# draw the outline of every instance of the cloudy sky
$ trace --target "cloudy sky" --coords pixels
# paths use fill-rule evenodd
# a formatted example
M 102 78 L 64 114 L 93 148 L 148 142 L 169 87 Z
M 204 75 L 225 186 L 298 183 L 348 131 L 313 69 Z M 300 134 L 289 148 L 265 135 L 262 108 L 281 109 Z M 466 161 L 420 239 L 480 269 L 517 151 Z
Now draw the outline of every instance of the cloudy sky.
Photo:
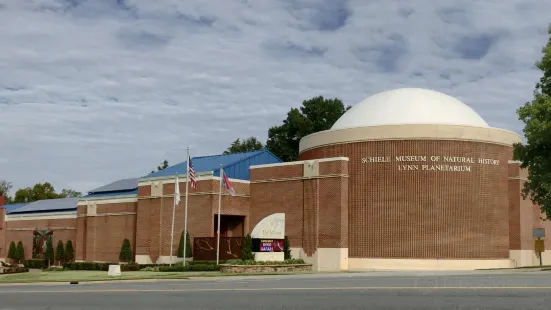
M 58 190 L 69 188 L 84 191 L 117 179 L 145 175 L 166 157 L 172 164 L 185 160 L 185 146 L 190 145 L 194 156 L 221 153 L 235 138 L 253 136 L 266 140 L 269 126 L 280 124 L 290 107 L 298 107 L 304 99 L 319 95 L 341 98 L 346 104 L 354 104 L 371 95 L 384 90 L 402 87 L 431 88 L 457 97 L 475 109 L 492 125 L 521 133 L 522 128 L 515 113 L 516 108 L 531 98 L 535 83 L 541 75 L 534 66 L 547 39 L 547 28 L 551 20 L 551 1 L 532 0 L 243 0 L 0 0 L 0 178 L 12 181 L 15 189 L 46 181 L 52 182 Z

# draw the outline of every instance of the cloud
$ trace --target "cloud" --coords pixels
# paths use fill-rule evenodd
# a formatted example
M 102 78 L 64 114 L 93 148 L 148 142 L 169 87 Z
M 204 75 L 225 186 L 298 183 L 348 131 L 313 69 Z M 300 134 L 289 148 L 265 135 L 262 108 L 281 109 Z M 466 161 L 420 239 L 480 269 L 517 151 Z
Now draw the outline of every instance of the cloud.
M 444 1 L 322 0 L 239 1 L 115 0 L 4 0 L 0 9 L 0 147 L 0 178 L 12 181 L 16 187 L 29 186 L 37 182 L 51 181 L 58 188 L 70 187 L 84 191 L 118 179 L 144 175 L 166 158 L 172 163 L 184 161 L 186 144 L 192 146 L 192 155 L 220 154 L 235 138 L 253 136 L 265 140 L 269 126 L 280 124 L 290 107 L 298 107 L 304 99 L 319 95 L 342 98 L 349 105 L 377 92 L 397 87 L 427 87 L 458 97 L 476 110 L 493 126 L 522 132 L 514 110 L 531 98 L 534 86 L 541 74 L 534 66 L 547 39 L 551 2 L 530 0 L 488 1 L 448 0 Z

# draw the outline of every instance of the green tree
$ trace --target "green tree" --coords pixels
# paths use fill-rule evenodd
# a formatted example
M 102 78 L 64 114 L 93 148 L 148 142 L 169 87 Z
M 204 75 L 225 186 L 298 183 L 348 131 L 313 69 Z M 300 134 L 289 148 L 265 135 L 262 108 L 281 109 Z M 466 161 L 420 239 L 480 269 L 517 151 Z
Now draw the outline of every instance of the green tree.
M 177 255 L 177 257 L 182 258 L 183 258 L 184 246 L 184 238 L 186 238 L 186 258 L 191 258 L 192 256 L 192 246 L 190 242 L 190 236 L 188 231 L 185 235 L 184 237 L 184 231 L 182 231 L 180 239 L 179 244 Z
M 66 242 L 64 253 L 65 255 L 65 260 L 71 262 L 74 258 L 74 251 L 71 239 Z
M 56 248 L 55 255 L 55 259 L 56 259 L 60 265 L 65 258 L 64 248 L 62 240 L 59 240 Z
M 131 262 L 133 258 L 130 241 L 128 239 L 124 239 L 123 243 L 121 247 L 119 258 L 120 261 L 125 262 Z
M 168 160 L 164 160 L 162 164 L 158 166 L 157 167 L 157 171 L 162 171 L 163 170 L 169 167 L 169 163 Z M 155 173 L 156 171 L 154 170 L 153 170 L 149 173 Z
M 14 260 L 18 260 L 17 249 L 14 241 L 11 241 L 9 248 L 7 257 L 10 259 Z
M 48 238 L 46 244 L 46 248 L 44 254 L 44 258 L 47 262 L 47 266 L 49 266 L 53 263 L 55 256 L 52 240 L 52 238 Z
M 25 259 L 25 252 L 24 247 L 21 241 L 20 240 L 17 244 L 16 251 L 15 260 L 19 263 Z
M 262 150 L 265 146 L 261 143 L 263 142 L 258 141 L 256 137 L 249 137 L 249 138 L 242 140 L 239 138 L 232 142 L 231 146 L 226 149 L 223 154 L 228 154 L 248 152 L 253 151 Z
M 59 198 L 71 198 L 82 197 L 82 193 L 71 189 L 63 189 L 60 195 L 61 197 Z
M 297 160 L 298 156 L 300 139 L 310 134 L 321 131 L 330 129 L 331 127 L 351 106 L 345 107 L 342 101 L 336 98 L 332 99 L 327 99 L 320 96 L 303 101 L 301 109 L 293 108 L 288 112 L 287 117 L 280 126 L 271 127 L 268 132 L 268 139 L 266 144 L 266 148 L 285 162 Z
M 4 180 L 0 180 L 0 196 L 2 196 L 9 197 L 9 193 L 13 186 L 12 183 Z M 9 198 L 8 199 L 9 201 Z
M 291 251 L 290 247 L 290 243 L 288 238 L 289 237 L 285 236 L 284 241 L 284 259 L 292 259 Z
M 13 201 L 15 203 L 27 203 L 40 200 L 51 199 L 64 198 L 63 194 L 56 193 L 55 188 L 48 182 L 43 183 L 38 183 L 31 187 L 23 188 L 16 191 Z
M 255 258 L 255 256 L 252 250 L 252 238 L 250 234 L 247 234 L 247 235 L 243 241 L 242 250 L 242 260 L 254 260 Z
M 525 125 L 523 132 L 525 137 L 526 143 L 518 143 L 514 145 L 514 153 L 513 158 L 521 162 L 520 168 L 527 168 L 528 172 L 528 176 L 522 190 L 522 194 L 525 199 L 529 198 L 532 202 L 540 207 L 541 211 L 545 214 L 547 219 L 551 219 L 551 180 L 551 63 L 551 35 L 550 36 L 546 45 L 542 50 L 542 59 L 536 62 L 536 66 L 544 73 L 540 80 L 536 85 L 534 92 L 534 98 L 531 102 L 527 102 L 516 111 L 520 119 Z M 548 34 L 551 34 L 551 24 L 548 29 Z

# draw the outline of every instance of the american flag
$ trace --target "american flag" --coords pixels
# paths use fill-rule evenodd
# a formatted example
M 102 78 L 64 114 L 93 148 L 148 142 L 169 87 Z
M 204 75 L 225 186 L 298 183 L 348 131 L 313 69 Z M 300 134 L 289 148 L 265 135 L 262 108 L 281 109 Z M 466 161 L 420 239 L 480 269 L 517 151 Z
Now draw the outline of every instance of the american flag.
M 195 178 L 195 172 L 193 167 L 192 165 L 191 158 L 192 157 L 188 158 L 189 166 L 188 177 L 189 175 L 190 184 L 192 188 L 197 188 L 197 184 Z

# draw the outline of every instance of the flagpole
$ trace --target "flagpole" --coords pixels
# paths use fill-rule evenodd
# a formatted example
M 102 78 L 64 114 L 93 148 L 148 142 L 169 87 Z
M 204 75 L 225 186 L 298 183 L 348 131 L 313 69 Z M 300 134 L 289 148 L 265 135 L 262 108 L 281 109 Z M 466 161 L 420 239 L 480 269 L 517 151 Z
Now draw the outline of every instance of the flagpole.
M 173 256 L 173 238 L 174 234 L 175 216 L 175 212 L 177 203 L 176 202 L 180 200 L 176 198 L 176 195 L 179 195 L 179 183 L 177 173 L 176 176 L 175 186 L 174 193 L 173 209 L 172 218 L 172 223 L 170 245 L 170 264 L 168 265 L 172 266 Z
M 184 240 L 183 259 L 183 264 L 185 267 L 186 263 L 186 259 L 187 239 L 187 228 L 188 206 L 188 191 L 190 178 L 189 174 L 190 160 L 189 149 L 189 145 L 186 149 L 187 159 L 186 181 L 185 203 L 184 226 L 184 231 L 185 235 Z
M 220 232 L 221 212 L 221 202 L 222 194 L 221 196 L 222 190 L 222 183 L 224 174 L 222 166 L 222 164 L 220 164 L 220 174 L 219 193 L 219 197 L 218 214 L 217 233 L 217 260 L 216 264 L 218 265 L 219 264 L 219 260 L 220 240 Z

